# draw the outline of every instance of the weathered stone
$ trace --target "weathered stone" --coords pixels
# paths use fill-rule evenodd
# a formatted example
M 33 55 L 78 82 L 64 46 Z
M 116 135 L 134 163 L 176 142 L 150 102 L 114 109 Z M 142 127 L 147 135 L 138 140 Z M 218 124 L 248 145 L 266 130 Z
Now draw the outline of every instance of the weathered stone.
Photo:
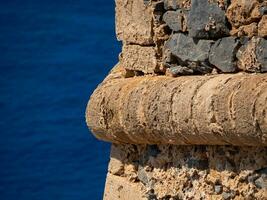
M 200 62 L 208 60 L 209 53 L 211 46 L 213 42 L 212 40 L 204 40 L 194 41 L 194 39 L 183 34 L 179 33 L 172 35 L 165 45 L 165 49 L 170 49 L 170 50 L 172 54 L 183 62 L 191 61 Z
M 263 189 L 267 189 L 267 177 L 260 177 L 256 180 L 255 181 L 255 185 L 259 188 Z
M 116 0 L 116 32 L 118 40 L 125 41 L 123 42 L 130 43 L 146 45 L 153 44 L 153 12 L 151 8 L 143 3 L 143 0 L 132 0 L 128 1 L 122 0 Z
M 112 142 L 119 143 L 117 142 L 140 144 L 207 144 L 223 144 L 261 146 L 267 145 L 266 97 L 266 84 L 267 76 L 263 74 L 258 75 L 242 74 L 219 74 L 221 75 L 201 76 L 182 76 L 178 78 L 174 78 L 161 76 L 146 76 L 130 78 L 121 78 L 107 79 L 93 94 L 87 108 L 87 123 L 97 138 Z
M 224 200 L 228 200 L 233 197 L 233 194 L 230 192 L 224 192 L 222 193 L 222 197 Z
M 254 72 L 266 72 L 267 70 L 267 40 L 259 37 L 253 37 L 250 41 L 239 49 L 237 53 L 238 63 L 238 67 L 241 69 L 245 71 Z
M 207 61 L 203 61 L 197 62 L 191 61 L 193 62 L 188 62 L 187 68 L 188 66 L 188 68 L 193 70 L 195 74 L 204 74 L 211 73 L 213 69 L 210 65 L 211 64 Z
M 256 178 L 255 182 L 247 182 L 243 177 L 249 174 L 255 175 L 256 171 L 263 166 L 267 166 L 267 147 L 247 147 L 219 146 L 213 145 L 209 146 L 173 145 L 157 145 L 160 152 L 156 158 L 153 158 L 154 163 L 149 160 L 144 161 L 141 167 L 134 169 L 132 173 L 140 177 L 135 181 L 129 181 L 131 174 L 123 174 L 119 176 L 115 176 L 109 172 L 107 176 L 107 181 L 105 193 L 106 199 L 111 200 L 136 200 L 158 200 L 205 199 L 256 199 L 261 200 L 267 198 L 265 178 L 261 176 Z M 117 150 L 125 157 L 129 156 L 129 159 L 122 159 L 122 163 L 125 168 L 136 163 L 140 163 L 147 148 L 142 145 L 116 145 Z M 237 167 L 234 171 L 227 168 L 226 163 L 230 157 L 233 163 Z M 210 165 L 199 168 L 198 165 L 204 161 Z M 222 163 L 222 169 L 215 168 L 218 162 Z M 169 160 L 166 162 L 160 162 L 165 159 Z M 111 152 L 111 158 L 115 156 Z M 149 172 L 145 169 L 149 167 Z M 190 166 L 187 162 L 191 162 Z M 129 155 L 129 148 L 131 150 Z
M 216 194 L 220 194 L 222 192 L 223 188 L 223 186 L 221 185 L 215 185 L 214 188 L 214 190 Z
M 267 40 L 262 38 L 260 38 L 257 44 L 256 52 L 256 56 L 260 64 L 261 64 L 260 69 L 261 72 L 267 72 Z
M 177 10 L 175 11 L 167 11 L 163 16 L 163 20 L 168 26 L 168 27 L 174 31 L 182 31 L 184 30 L 183 25 L 184 27 L 183 21 L 184 23 L 184 18 L 182 10 Z
M 228 19 L 232 26 L 237 28 L 243 25 L 247 25 L 253 22 L 261 17 L 262 15 L 260 11 L 261 6 L 260 5 L 260 1 L 256 0 L 233 0 L 227 10 L 226 15 Z
M 209 56 L 209 62 L 215 66 L 223 72 L 232 72 L 236 71 L 236 53 L 239 47 L 240 47 L 240 43 L 238 39 L 234 37 L 226 37 L 216 41 L 214 45 L 211 48 L 211 50 Z
M 267 37 L 267 15 L 264 15 L 258 25 L 258 35 L 261 37 Z
M 188 22 L 189 36 L 194 38 L 205 39 L 210 39 L 222 37 L 226 35 L 229 35 L 229 29 L 228 29 L 224 11 L 220 8 L 219 8 L 217 3 L 211 3 L 210 4 L 208 0 L 192 0 L 192 5 L 188 15 Z
M 171 67 L 167 69 L 166 74 L 168 76 L 177 77 L 175 76 L 182 75 L 189 75 L 194 73 L 195 72 L 191 69 L 187 67 L 179 66 L 173 66 L 175 67 Z
M 191 5 L 191 0 L 164 0 L 164 6 L 166 10 L 175 10 L 181 8 L 189 9 Z
M 156 56 L 156 52 L 154 47 L 135 45 L 123 45 L 123 50 L 120 58 L 120 62 L 122 66 L 126 69 L 131 70 L 140 71 L 147 74 L 148 73 L 153 73 L 157 71 L 158 65 Z
M 106 200 L 121 200 L 136 199 L 145 200 L 147 199 L 143 197 L 142 192 L 142 186 L 139 184 L 135 184 L 122 177 L 114 175 L 113 175 L 109 173 L 107 176 L 105 187 L 105 193 L 103 199 Z
M 139 165 L 137 175 L 139 180 L 145 185 L 148 185 L 149 183 L 149 178 L 144 168 L 140 166 Z
M 239 27 L 240 28 L 235 29 L 235 28 L 231 30 L 230 34 L 233 36 L 239 36 L 237 37 L 247 36 L 251 38 L 251 37 L 259 35 L 258 34 L 258 25 L 255 21 L 254 23 L 252 23 L 248 25 L 244 25 Z

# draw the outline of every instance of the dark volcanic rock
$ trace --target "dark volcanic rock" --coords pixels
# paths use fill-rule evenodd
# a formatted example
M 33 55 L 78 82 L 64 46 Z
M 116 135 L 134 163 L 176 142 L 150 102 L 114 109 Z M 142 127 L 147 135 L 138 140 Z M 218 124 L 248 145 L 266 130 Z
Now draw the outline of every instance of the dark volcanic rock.
M 261 72 L 267 72 L 267 40 L 262 38 L 260 39 L 259 40 L 258 45 L 256 49 L 256 54 L 258 61 L 261 65 Z
M 194 73 L 195 72 L 191 69 L 187 67 L 181 66 L 173 66 L 175 67 L 171 67 L 167 69 L 167 73 L 165 74 L 175 77 L 179 75 L 189 75 Z
M 213 70 L 209 63 L 208 59 L 211 46 L 214 41 L 210 40 L 196 40 L 181 33 L 177 33 L 172 35 L 169 40 L 165 43 L 164 50 L 165 54 L 164 56 L 166 59 L 165 64 L 168 68 L 168 62 L 172 68 L 174 63 L 176 68 L 169 70 L 170 74 L 192 74 L 192 70 L 194 73 L 203 74 L 209 73 Z M 176 66 L 180 64 L 182 66 Z
M 209 53 L 211 46 L 213 42 L 212 40 L 204 40 L 194 41 L 194 39 L 183 34 L 179 33 L 175 34 L 173 34 L 170 38 L 165 44 L 165 49 L 169 49 L 172 54 L 173 55 L 177 58 L 183 62 L 191 61 L 198 62 L 203 62 L 207 60 L 208 60 Z
M 222 37 L 226 35 L 229 35 L 229 30 L 227 26 L 227 20 L 226 22 L 225 12 L 220 8 L 219 8 L 217 3 L 209 3 L 208 0 L 192 0 L 192 3 L 190 11 L 189 10 L 188 20 L 189 36 L 192 37 L 202 39 L 217 38 Z
M 183 31 L 183 23 L 184 19 L 182 10 L 177 10 L 175 11 L 167 11 L 163 16 L 163 21 L 166 22 L 166 23 L 169 27 L 171 29 L 174 31 Z
M 216 41 L 214 45 L 212 46 L 209 57 L 209 62 L 214 65 L 223 72 L 232 72 L 236 71 L 236 53 L 240 45 L 240 43 L 238 39 L 234 37 L 226 37 Z

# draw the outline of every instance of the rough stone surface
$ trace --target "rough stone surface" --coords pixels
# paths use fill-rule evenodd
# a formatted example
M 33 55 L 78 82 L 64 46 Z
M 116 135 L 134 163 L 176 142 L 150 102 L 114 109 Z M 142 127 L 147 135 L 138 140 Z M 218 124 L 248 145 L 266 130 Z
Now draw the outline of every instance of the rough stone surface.
M 174 78 L 163 76 L 147 76 L 128 78 L 111 78 L 107 78 L 104 83 L 99 86 L 92 95 L 87 108 L 87 123 L 97 138 L 108 141 L 118 143 L 155 144 L 159 143 L 164 144 L 213 144 L 222 145 L 224 144 L 262 146 L 267 145 L 267 122 L 266 115 L 267 105 L 266 100 L 267 96 L 267 76 L 263 74 L 261 75 L 245 74 L 240 73 L 238 74 L 232 74 L 204 76 L 182 76 L 178 78 Z
M 174 31 L 185 31 L 185 23 L 184 25 L 185 18 L 183 13 L 182 10 L 177 10 L 175 11 L 167 11 L 163 16 L 163 20 L 168 26 L 168 27 Z
M 116 0 L 116 33 L 118 39 L 127 43 L 131 43 L 145 45 L 153 44 L 153 16 L 151 7 L 145 5 L 142 0 L 130 0 L 126 1 L 124 0 Z
M 140 71 L 144 73 L 153 73 L 157 70 L 158 66 L 158 62 L 156 56 L 156 51 L 154 47 L 147 46 L 133 45 L 125 45 L 124 44 L 122 53 L 120 59 L 120 64 L 126 69 L 131 70 Z
M 207 60 L 209 55 L 210 48 L 213 41 L 209 40 L 204 40 L 194 41 L 193 38 L 187 36 L 181 33 L 177 33 L 177 34 L 172 35 L 165 45 L 165 49 L 169 49 L 172 54 L 183 62 L 193 61 L 198 62 L 203 62 Z
M 209 56 L 209 62 L 214 65 L 223 72 L 232 72 L 236 71 L 236 53 L 239 47 L 240 47 L 240 43 L 238 39 L 234 37 L 226 37 L 216 41 L 214 45 L 212 47 Z
M 239 36 L 237 37 L 247 36 L 251 38 L 252 37 L 256 35 L 258 35 L 258 24 L 254 22 L 248 25 L 245 25 L 241 26 L 238 28 L 237 29 L 233 28 L 230 33 L 233 36 Z
M 231 4 L 230 5 L 227 10 L 226 15 L 229 21 L 233 27 L 240 27 L 240 26 L 249 24 L 256 21 L 258 18 L 259 20 L 262 15 L 262 14 L 260 11 L 261 5 L 260 7 L 260 2 L 264 2 L 265 1 L 251 0 L 232 0 Z
M 224 11 L 220 8 L 219 7 L 217 3 L 211 3 L 210 4 L 208 0 L 192 0 L 192 3 L 191 8 L 188 15 L 188 22 L 189 36 L 195 38 L 203 38 L 207 39 L 216 38 L 222 37 L 229 34 L 229 29 L 228 29 Z
M 258 25 L 258 35 L 261 37 L 267 37 L 267 15 L 264 15 Z
M 191 5 L 191 0 L 164 0 L 164 6 L 166 10 L 175 10 L 180 8 L 189 9 Z
M 238 63 L 238 67 L 243 70 L 253 72 L 266 72 L 267 70 L 267 40 L 259 37 L 253 37 L 247 44 L 240 48 L 237 53 Z
M 122 163 L 123 169 L 123 173 L 118 175 L 109 170 L 106 183 L 105 194 L 109 200 L 132 199 L 150 200 L 191 199 L 199 200 L 202 199 L 233 199 L 237 200 L 245 199 L 262 200 L 267 198 L 266 177 L 266 173 L 259 172 L 267 168 L 267 147 L 244 147 L 222 146 L 187 146 L 165 145 L 157 145 L 158 153 L 155 155 L 149 151 L 150 145 L 112 145 L 111 158 L 118 160 Z M 249 177 L 257 178 L 251 182 Z M 109 163 L 109 168 L 112 168 L 113 163 Z M 122 153 L 114 155 L 114 151 Z

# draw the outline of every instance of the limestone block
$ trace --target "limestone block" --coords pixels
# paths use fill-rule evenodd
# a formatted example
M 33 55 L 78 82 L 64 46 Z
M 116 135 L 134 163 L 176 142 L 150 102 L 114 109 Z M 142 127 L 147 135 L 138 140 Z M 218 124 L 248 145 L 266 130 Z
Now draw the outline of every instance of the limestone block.
M 151 7 L 145 5 L 143 0 L 116 0 L 116 32 L 118 40 L 124 41 L 124 42 L 137 44 L 146 45 L 153 44 L 153 38 L 152 40 L 153 32 L 153 16 Z
M 258 19 L 262 16 L 262 13 L 260 11 L 261 6 L 260 2 L 262 1 L 254 0 L 232 0 L 231 4 L 230 5 L 227 10 L 226 15 L 228 19 L 232 26 L 237 28 L 243 25 L 247 25 L 253 22 Z
M 182 76 L 177 78 L 173 78 L 164 76 L 147 76 L 139 77 L 110 79 L 96 89 L 90 100 L 87 109 L 87 123 L 97 138 L 108 141 L 118 143 L 151 144 L 205 144 L 220 145 L 224 144 L 258 146 L 267 146 L 267 120 L 266 116 L 267 108 L 267 76 L 264 74 L 260 75 L 237 73 L 239 74 L 231 74 L 204 76 Z
M 140 184 L 136 183 L 129 182 L 128 180 L 122 177 L 110 174 L 111 173 L 108 173 L 106 181 L 105 188 L 104 196 L 103 200 L 145 200 L 147 199 L 142 196 L 142 190 Z
M 151 74 L 157 71 L 158 66 L 158 62 L 156 56 L 156 52 L 155 47 L 146 46 L 134 45 L 124 45 L 120 59 L 120 64 L 126 69 L 131 70 L 140 71 L 146 74 L 150 73 Z

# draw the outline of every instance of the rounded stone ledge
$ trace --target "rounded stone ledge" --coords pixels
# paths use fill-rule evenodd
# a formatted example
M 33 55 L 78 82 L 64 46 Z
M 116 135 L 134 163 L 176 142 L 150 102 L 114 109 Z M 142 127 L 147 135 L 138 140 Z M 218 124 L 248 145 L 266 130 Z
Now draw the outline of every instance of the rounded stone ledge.
M 86 121 L 93 134 L 99 139 L 115 143 L 146 144 L 208 145 L 226 145 L 249 146 L 267 146 L 267 75 L 263 74 L 251 74 L 240 73 L 236 74 L 225 74 L 205 76 L 183 76 L 175 78 L 163 76 L 146 76 L 129 78 L 125 78 L 111 74 L 105 80 L 94 92 L 89 101 L 86 112 Z

